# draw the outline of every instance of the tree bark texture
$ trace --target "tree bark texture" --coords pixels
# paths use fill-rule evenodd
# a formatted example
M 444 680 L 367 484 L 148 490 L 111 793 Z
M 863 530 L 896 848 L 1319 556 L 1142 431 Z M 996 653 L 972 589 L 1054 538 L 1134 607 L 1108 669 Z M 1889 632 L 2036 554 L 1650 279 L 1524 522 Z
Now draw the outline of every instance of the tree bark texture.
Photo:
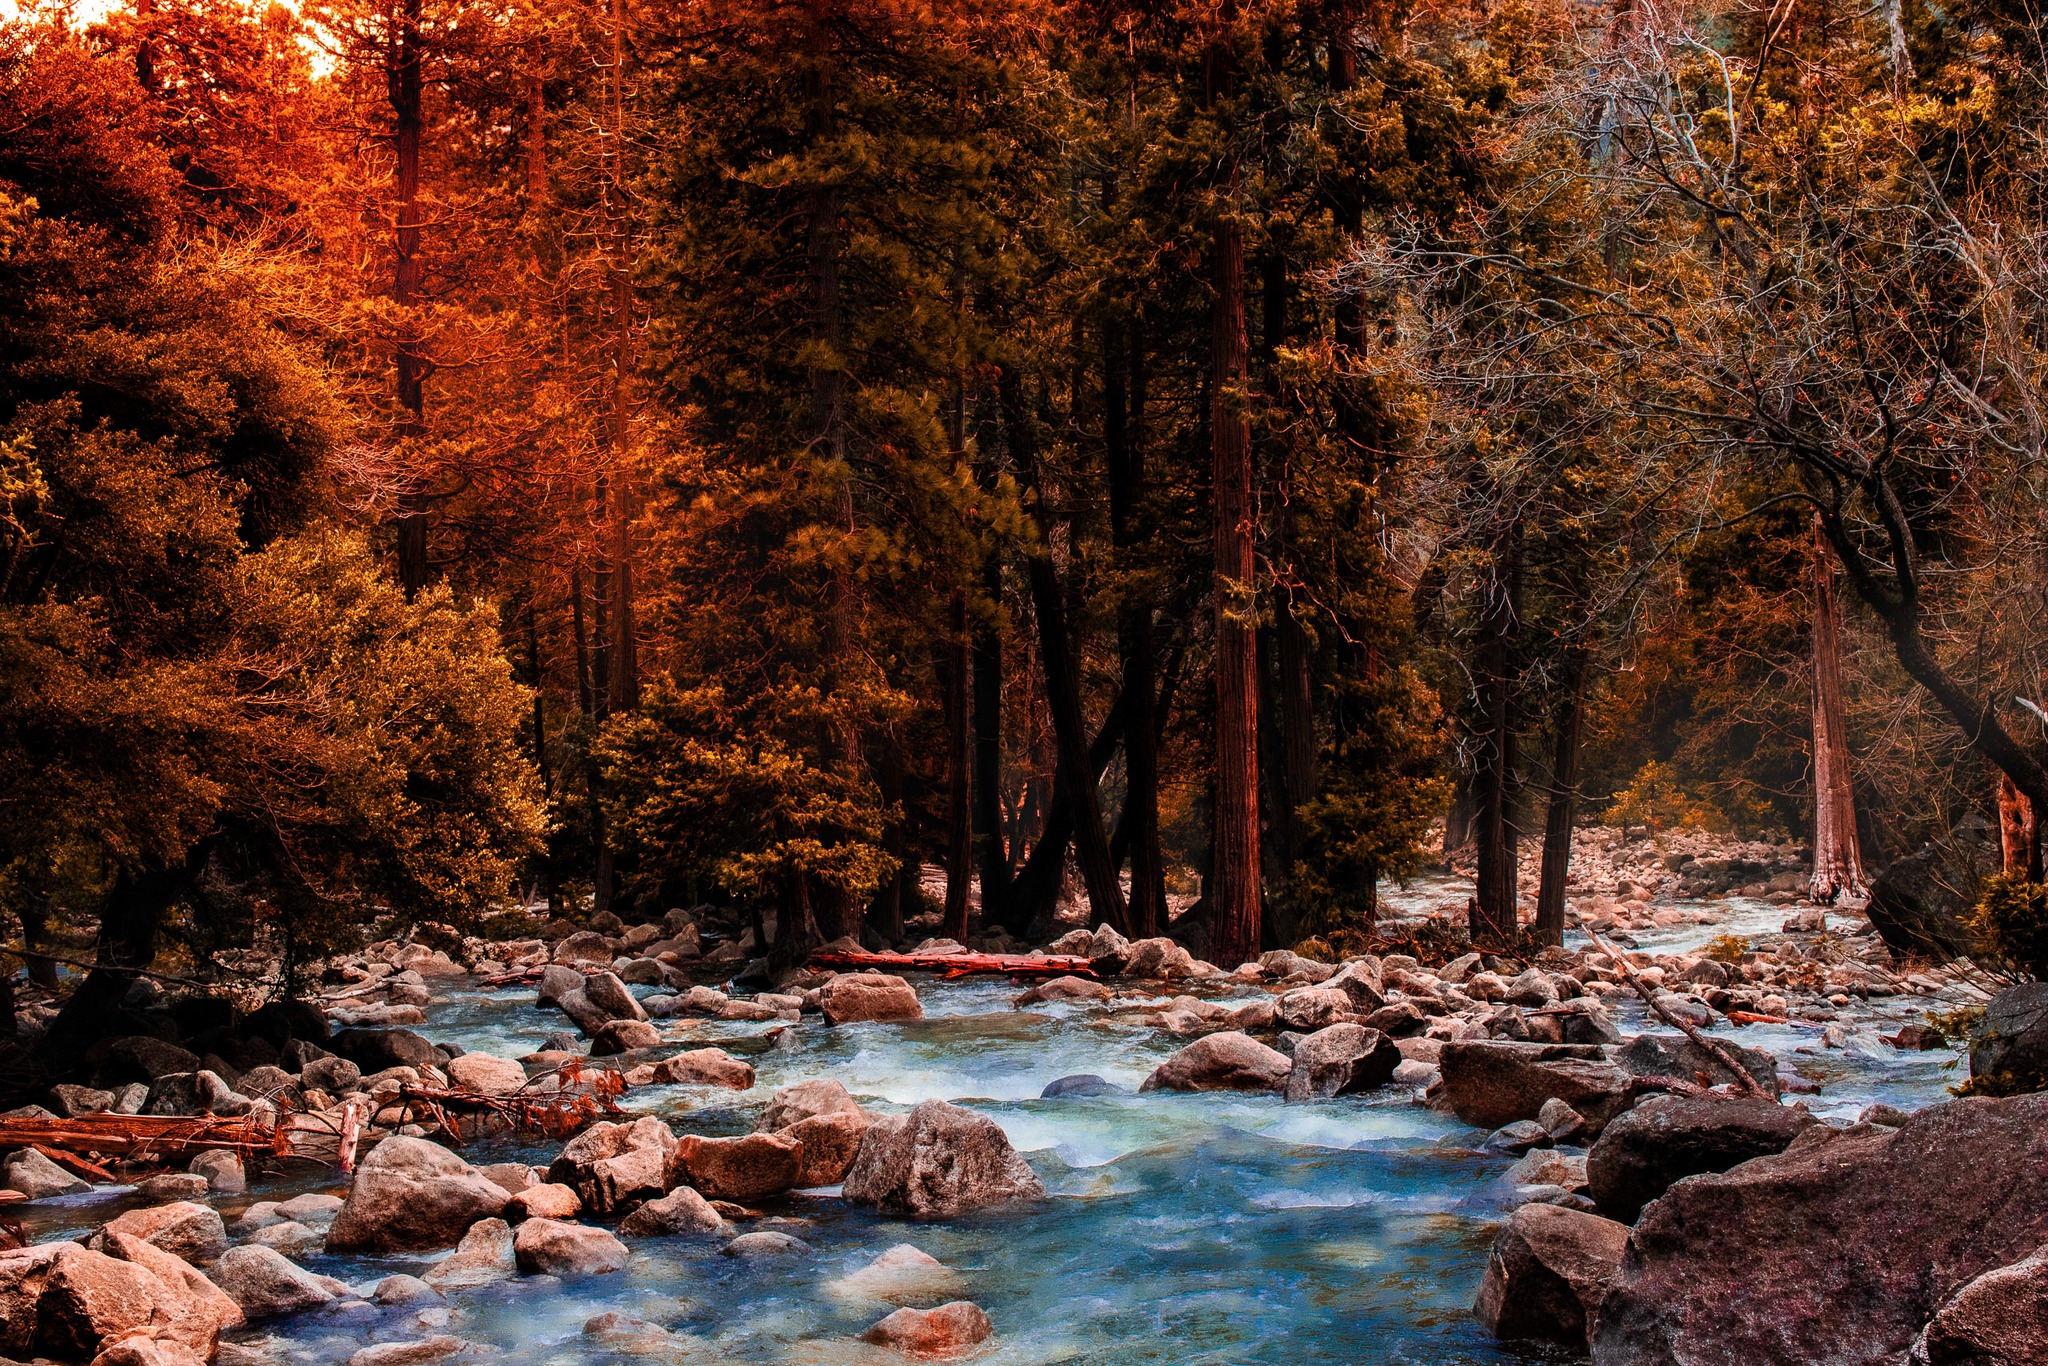
M 420 442 L 425 438 L 424 387 L 429 369 L 412 311 L 419 303 L 423 272 L 419 195 L 423 105 L 421 17 L 423 0 L 400 0 L 397 26 L 388 52 L 387 93 L 392 108 L 397 206 L 393 296 L 401 321 L 396 347 L 396 395 L 400 409 L 399 436 L 406 442 Z M 429 573 L 429 511 L 424 490 L 412 482 L 421 472 L 412 471 L 399 497 L 394 523 L 399 581 L 408 600 L 427 584 Z
M 1811 648 L 1813 673 L 1812 706 L 1814 794 L 1815 809 L 1811 898 L 1820 905 L 1830 905 L 1843 896 L 1862 896 L 1867 890 L 1856 823 L 1841 674 L 1838 612 L 1834 592 L 1834 569 L 1817 513 L 1814 520 Z
M 1587 660 L 1583 647 L 1567 646 L 1560 683 L 1561 694 L 1553 740 L 1552 768 L 1540 868 L 1535 932 L 1545 944 L 1562 945 L 1565 926 L 1566 893 L 1579 788 L 1579 765 L 1587 680 Z
M 1473 789 L 1477 851 L 1477 885 L 1470 926 L 1473 941 L 1504 945 L 1512 941 L 1518 926 L 1518 641 L 1521 564 L 1520 529 L 1510 528 L 1498 553 L 1481 618 L 1477 676 L 1479 724 L 1475 738 Z

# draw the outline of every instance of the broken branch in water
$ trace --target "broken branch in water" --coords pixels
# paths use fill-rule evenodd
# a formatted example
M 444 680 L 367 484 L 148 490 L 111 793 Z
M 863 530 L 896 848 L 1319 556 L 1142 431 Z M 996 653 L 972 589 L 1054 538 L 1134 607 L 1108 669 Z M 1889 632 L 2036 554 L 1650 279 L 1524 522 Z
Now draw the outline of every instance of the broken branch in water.
M 1015 977 L 1099 976 L 1092 960 L 1077 956 L 1041 956 L 974 953 L 876 953 L 845 951 L 821 951 L 808 959 L 808 967 L 857 970 L 870 968 L 936 972 L 946 979 L 978 974 L 1007 975 Z
M 1757 1081 L 1723 1045 L 1707 1036 L 1695 1026 L 1674 1014 L 1657 1000 L 1652 989 L 1642 982 L 1625 956 L 1610 950 L 1595 930 L 1581 919 L 1580 926 L 1599 950 L 1613 961 L 1627 983 L 1659 1018 L 1680 1031 L 1718 1061 L 1734 1078 L 1738 1087 L 1748 1095 L 1775 1101 L 1776 1097 L 1766 1093 Z

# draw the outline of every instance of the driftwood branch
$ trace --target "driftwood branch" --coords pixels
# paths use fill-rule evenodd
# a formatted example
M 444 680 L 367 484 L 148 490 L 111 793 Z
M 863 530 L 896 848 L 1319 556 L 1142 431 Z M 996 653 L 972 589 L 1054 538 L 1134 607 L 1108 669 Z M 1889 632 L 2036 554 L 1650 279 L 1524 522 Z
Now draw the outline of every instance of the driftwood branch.
M 1742 1091 L 1754 1097 L 1776 1101 L 1776 1096 L 1767 1094 L 1756 1080 L 1722 1044 L 1706 1035 L 1695 1026 L 1672 1013 L 1657 1000 L 1653 990 L 1641 980 L 1625 956 L 1609 949 L 1597 932 L 1582 920 L 1580 926 L 1600 951 L 1613 961 L 1626 982 L 1644 1001 L 1650 1010 L 1669 1025 L 1677 1029 L 1717 1060 L 1731 1074 Z
M 844 951 L 822 951 L 809 958 L 808 967 L 853 970 L 872 968 L 935 972 L 948 979 L 977 974 L 1004 975 L 1016 977 L 1099 976 L 1091 959 L 1077 956 L 1039 956 L 972 953 L 875 953 Z

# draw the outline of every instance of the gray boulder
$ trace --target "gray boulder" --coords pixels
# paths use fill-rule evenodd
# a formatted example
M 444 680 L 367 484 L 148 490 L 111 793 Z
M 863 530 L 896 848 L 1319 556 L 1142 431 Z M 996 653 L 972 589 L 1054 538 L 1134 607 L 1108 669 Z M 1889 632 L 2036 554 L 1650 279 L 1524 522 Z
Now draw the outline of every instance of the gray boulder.
M 514 1238 L 518 1269 L 529 1274 L 544 1274 L 567 1277 L 616 1273 L 625 1269 L 631 1257 L 627 1247 L 615 1235 L 598 1228 L 538 1218 L 521 1223 Z
M 380 1253 L 431 1250 L 454 1245 L 474 1222 L 502 1214 L 509 1196 L 451 1151 L 424 1139 L 396 1136 L 382 1140 L 359 1165 L 350 1192 L 327 1234 L 326 1248 L 334 1253 Z
M 667 1170 L 678 1141 L 673 1131 L 658 1117 L 646 1116 L 628 1123 L 599 1122 L 571 1141 L 549 1168 L 549 1181 L 575 1190 L 585 1209 L 602 1214 L 630 1208 L 633 1204 L 659 1196 L 668 1189 Z
M 1484 1328 L 1502 1340 L 1543 1340 L 1583 1349 L 1589 1330 L 1618 1275 L 1630 1233 L 1624 1224 L 1552 1203 L 1524 1203 L 1511 1214 L 1496 1237 L 1473 1312 Z
M 230 1249 L 211 1270 L 211 1280 L 240 1306 L 246 1318 L 253 1321 L 304 1312 L 331 1303 L 337 1295 L 321 1280 L 269 1247 L 243 1246 Z
M 1605 1049 L 1595 1046 L 1533 1043 L 1502 1040 L 1463 1040 L 1444 1044 L 1439 1060 L 1445 1098 L 1461 1121 L 1490 1131 L 1521 1120 L 1537 1120 L 1546 1100 L 1559 1099 L 1580 1114 L 1594 1132 L 1631 1106 L 1635 1096 L 1634 1075 L 1608 1057 Z
M 1140 1090 L 1209 1091 L 1215 1090 L 1276 1091 L 1285 1088 L 1292 1065 L 1288 1057 L 1240 1032 L 1230 1031 L 1205 1036 L 1186 1046 L 1153 1071 Z
M 1338 1096 L 1375 1088 L 1387 1082 L 1403 1060 L 1397 1043 L 1383 1035 L 1357 1024 L 1343 1023 L 1324 1028 L 1299 1041 L 1293 1049 L 1291 1069 L 1286 1080 L 1286 1097 L 1291 1102 Z
M 1981 1275 L 1958 1290 L 1939 1310 L 1914 1345 L 1908 1358 L 1909 1366 L 2027 1366 L 2048 1361 L 2048 1245 L 2023 1260 Z
M 644 1204 L 627 1216 L 619 1226 L 619 1232 L 626 1237 L 675 1236 L 689 1234 L 715 1234 L 723 1228 L 724 1222 L 717 1210 L 696 1190 L 688 1186 L 680 1186 L 667 1195 Z
M 921 1103 L 909 1114 L 879 1118 L 871 1124 L 842 1186 L 847 1201 L 923 1219 L 949 1218 L 970 1210 L 1044 1197 L 1044 1187 L 1027 1163 L 1015 1152 L 999 1125 L 986 1117 L 944 1101 L 930 1100 Z
M 1642 1034 L 1612 1052 L 1613 1061 L 1637 1077 L 1674 1076 L 1682 1080 L 1719 1086 L 1736 1081 L 1728 1069 L 1713 1053 L 1682 1034 Z M 1768 1094 L 1777 1095 L 1780 1088 L 1776 1056 L 1764 1050 L 1746 1047 L 1727 1040 L 1716 1040 Z
M 1802 1133 L 1819 1122 L 1809 1113 L 1759 1099 L 1676 1095 L 1655 1097 L 1610 1122 L 1587 1156 L 1588 1192 L 1604 1215 L 1632 1223 L 1643 1208 L 1683 1177 L 1726 1171 L 1749 1160 L 1783 1151 Z

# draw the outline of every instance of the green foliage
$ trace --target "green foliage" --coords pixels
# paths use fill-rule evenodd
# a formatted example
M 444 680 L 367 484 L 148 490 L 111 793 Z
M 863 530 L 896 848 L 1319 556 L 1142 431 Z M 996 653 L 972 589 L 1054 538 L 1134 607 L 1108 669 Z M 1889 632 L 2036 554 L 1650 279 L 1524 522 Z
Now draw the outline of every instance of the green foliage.
M 2048 887 L 2027 878 L 2023 872 L 2002 872 L 1987 879 L 1969 916 L 1970 927 L 1979 936 L 1988 962 L 2023 973 L 2038 980 L 2048 980 Z
M 1703 956 L 1723 964 L 1736 965 L 1741 963 L 1745 954 L 1750 953 L 1751 945 L 1745 937 L 1729 934 L 1723 934 L 1709 941 L 1701 950 Z
M 1653 835 L 1669 829 L 1696 827 L 1710 831 L 1726 828 L 1726 817 L 1712 804 L 1680 782 L 1668 764 L 1654 760 L 1644 765 L 1628 785 L 1616 794 L 1607 811 L 1605 819 L 1624 829 L 1642 826 Z

